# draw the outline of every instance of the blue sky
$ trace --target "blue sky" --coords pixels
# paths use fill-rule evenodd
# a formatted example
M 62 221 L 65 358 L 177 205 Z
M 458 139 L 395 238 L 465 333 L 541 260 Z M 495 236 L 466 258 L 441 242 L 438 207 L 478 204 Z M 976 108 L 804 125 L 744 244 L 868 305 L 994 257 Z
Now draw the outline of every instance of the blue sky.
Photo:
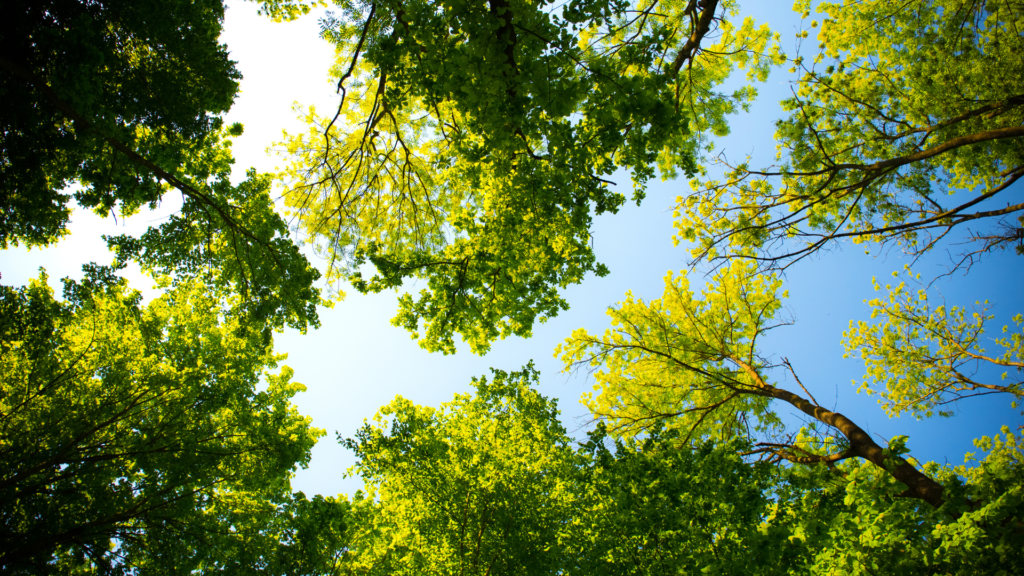
M 342 478 L 353 457 L 333 440 L 336 432 L 349 437 L 364 420 L 397 395 L 435 406 L 468 389 L 472 377 L 488 373 L 489 367 L 513 371 L 532 359 L 542 374 L 541 392 L 559 399 L 566 427 L 581 434 L 587 415 L 577 399 L 593 385 L 585 374 L 564 375 L 552 349 L 578 327 L 601 333 L 607 326 L 605 310 L 620 300 L 628 289 L 645 300 L 661 297 L 665 272 L 687 268 L 685 247 L 673 247 L 672 206 L 675 197 L 690 189 L 684 180 L 653 184 L 641 208 L 628 203 L 618 214 L 598 217 L 593 231 L 596 256 L 612 270 L 606 278 L 591 277 L 564 292 L 572 309 L 536 328 L 532 339 L 512 338 L 497 343 L 486 357 L 473 356 L 465 348 L 452 357 L 427 353 L 389 321 L 397 307 L 395 293 L 363 296 L 352 291 L 331 310 L 321 310 L 322 328 L 304 335 L 289 331 L 276 337 L 276 350 L 290 354 L 287 363 L 309 390 L 295 398 L 299 409 L 329 433 L 314 449 L 310 467 L 297 473 L 293 486 L 306 492 L 331 495 L 360 488 L 359 480 Z M 863 246 L 844 245 L 790 268 L 785 278 L 790 297 L 786 305 L 796 324 L 776 330 L 761 348 L 765 355 L 789 357 L 805 385 L 825 405 L 846 414 L 880 440 L 908 434 L 911 454 L 919 459 L 960 464 L 974 437 L 996 433 L 1003 424 L 1017 429 L 1024 421 L 1004 397 L 992 396 L 961 401 L 953 418 L 918 421 L 910 416 L 890 420 L 872 398 L 857 393 L 852 381 L 864 373 L 860 360 L 842 358 L 841 334 L 851 320 L 867 318 L 865 299 L 876 297 L 870 280 L 876 275 L 883 284 L 908 261 L 897 248 L 865 255 Z M 223 37 L 243 74 L 242 93 L 226 120 L 242 122 L 247 129 L 235 144 L 238 177 L 250 166 L 269 172 L 282 162 L 265 152 L 285 129 L 301 129 L 291 108 L 294 101 L 328 111 L 337 101 L 327 72 L 334 58 L 331 47 L 318 38 L 315 17 L 279 24 L 257 16 L 255 4 L 230 2 Z M 4 284 L 23 284 L 42 265 L 53 279 L 79 275 L 82 262 L 110 262 L 100 234 L 138 233 L 176 208 L 176 200 L 169 194 L 159 211 L 116 220 L 75 211 L 70 239 L 46 250 L 6 250 L 0 258 Z M 1024 308 L 1021 257 L 1005 252 L 988 256 L 967 275 L 953 274 L 932 286 L 951 304 L 970 304 L 977 300 L 991 300 L 998 327 Z M 773 124 L 782 114 L 777 102 L 789 94 L 791 76 L 778 69 L 760 89 L 761 96 L 751 110 L 732 119 L 733 134 L 717 143 L 733 158 L 752 154 L 755 164 L 766 164 L 774 157 Z M 792 52 L 798 21 L 785 2 L 758 2 L 752 15 L 781 32 L 784 49 Z M 946 244 L 918 262 L 914 269 L 927 278 L 943 274 L 950 263 Z M 134 288 L 147 288 L 153 282 L 136 274 L 129 275 Z M 628 197 L 628 178 L 618 179 Z M 780 386 L 796 385 L 778 376 Z M 1014 193 L 1019 197 L 1024 189 L 1019 182 Z M 796 412 L 779 406 L 784 416 Z

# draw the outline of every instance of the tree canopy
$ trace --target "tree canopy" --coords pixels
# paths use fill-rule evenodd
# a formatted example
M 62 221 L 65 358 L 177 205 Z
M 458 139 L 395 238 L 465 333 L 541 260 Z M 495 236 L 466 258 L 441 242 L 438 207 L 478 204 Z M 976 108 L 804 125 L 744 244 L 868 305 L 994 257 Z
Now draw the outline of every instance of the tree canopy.
M 0 112 L 0 247 L 49 245 L 66 236 L 72 201 L 99 214 L 129 216 L 147 206 L 154 207 L 171 187 L 183 195 L 183 207 L 171 221 L 151 230 L 142 238 L 109 238 L 121 264 L 130 259 L 157 273 L 175 271 L 175 279 L 195 278 L 231 289 L 244 297 L 240 304 L 259 320 L 299 328 L 318 324 L 319 289 L 313 285 L 319 276 L 293 244 L 286 223 L 272 208 L 269 179 L 252 172 L 237 187 L 230 183 L 230 137 L 242 134 L 240 123 L 226 128 L 220 115 L 230 107 L 238 90 L 239 74 L 219 40 L 224 11 L 222 0 L 159 2 L 87 2 L 57 0 L 46 2 L 5 2 L 2 12 L 0 93 L 5 104 Z
M 282 358 L 271 353 L 263 333 L 225 311 L 223 296 L 201 284 L 181 285 L 144 307 L 124 283 L 96 268 L 83 283 L 65 282 L 65 301 L 56 300 L 44 275 L 23 289 L 2 288 L 0 323 L 0 438 L 2 521 L 0 565 L 12 573 L 72 572 L 90 564 L 100 569 L 133 566 L 191 564 L 210 524 L 205 514 L 228 494 L 251 492 L 271 499 L 289 495 L 289 471 L 308 462 L 310 449 L 323 431 L 315 428 L 289 402 L 304 386 L 290 381 L 292 372 L 287 366 L 273 372 Z
M 648 303 L 628 299 L 618 308 L 609 309 L 613 327 L 601 337 L 592 336 L 584 330 L 577 331 L 556 351 L 569 368 L 578 364 L 596 369 L 598 396 L 588 398 L 589 407 L 596 416 L 608 420 L 619 434 L 634 435 L 661 421 L 684 430 L 684 441 L 708 438 L 722 441 L 741 436 L 755 442 L 762 435 L 757 450 L 778 459 L 802 464 L 833 463 L 853 457 L 867 460 L 908 486 L 907 494 L 936 506 L 943 504 L 942 487 L 900 456 L 880 447 L 868 433 L 845 415 L 820 405 L 805 388 L 803 396 L 776 385 L 767 375 L 772 368 L 794 369 L 785 359 L 777 366 L 758 352 L 757 341 L 782 323 L 776 316 L 781 307 L 780 282 L 773 277 L 754 276 L 748 263 L 739 262 L 723 269 L 696 299 L 683 278 L 666 277 L 666 296 Z M 791 435 L 785 440 L 775 438 L 780 422 L 770 405 L 775 400 L 787 403 L 814 419 L 815 423 L 837 431 L 838 436 L 819 439 Z
M 555 404 L 535 391 L 537 373 L 529 365 L 521 371 L 474 379 L 472 394 L 459 395 L 438 409 L 416 405 L 399 396 L 348 441 L 358 460 L 352 471 L 364 479 L 367 493 L 357 493 L 351 509 L 353 526 L 335 574 L 500 574 L 504 573 L 634 575 L 699 572 L 713 574 L 1009 573 L 1024 562 L 1020 554 L 1024 538 L 1017 523 L 1022 508 L 1020 437 L 1008 431 L 976 443 L 987 455 L 958 468 L 929 465 L 927 469 L 961 505 L 934 508 L 914 498 L 899 498 L 902 487 L 885 469 L 869 463 L 840 462 L 833 467 L 778 467 L 769 460 L 751 460 L 746 456 L 756 447 L 742 437 L 723 442 L 690 440 L 686 428 L 651 425 L 644 437 L 621 437 L 612 442 L 603 424 L 575 447 L 558 420 Z M 966 508 L 967 501 L 984 504 Z
M 224 9 L 220 1 L 163 3 L 154 19 L 154 3 L 18 2 L 4 3 L 2 79 L 3 101 L 3 186 L 0 244 L 45 245 L 67 234 L 70 196 L 62 190 L 74 182 L 83 186 L 74 196 L 79 205 L 106 213 L 118 206 L 127 215 L 159 199 L 163 192 L 157 176 L 124 154 L 123 146 L 157 163 L 167 163 L 170 171 L 183 164 L 192 140 L 204 138 L 218 127 L 217 115 L 231 106 L 240 76 L 218 39 Z
M 819 3 L 795 5 L 818 42 L 813 56 L 785 56 L 777 33 L 740 15 L 734 0 L 574 0 L 561 4 L 519 1 L 336 0 L 320 21 L 320 35 L 335 47 L 336 110 L 300 109 L 307 130 L 283 136 L 284 171 L 232 178 L 231 142 L 244 128 L 222 120 L 238 92 L 239 74 L 220 39 L 224 2 L 7 2 L 0 11 L 0 246 L 46 247 L 66 237 L 73 203 L 101 214 L 134 215 L 176 190 L 182 209 L 140 236 L 105 236 L 113 264 L 87 264 L 83 281 L 64 280 L 63 299 L 55 296 L 45 272 L 23 287 L 0 286 L 0 569 L 10 573 L 447 574 L 1009 574 L 1024 571 L 1024 468 L 1020 434 L 1005 426 L 978 440 L 962 466 L 920 461 L 910 453 L 906 434 L 877 440 L 860 416 L 818 403 L 822 382 L 800 379 L 795 363 L 766 351 L 767 335 L 789 327 L 785 269 L 848 241 L 899 245 L 915 261 L 963 230 L 969 244 L 952 265 L 968 273 L 984 253 L 1021 244 L 1021 191 L 1024 97 L 1019 93 L 1024 5 L 1018 0 Z M 676 240 L 688 243 L 690 272 L 667 274 L 661 298 L 626 297 L 607 311 L 611 325 L 603 334 L 577 329 L 555 351 L 566 370 L 587 370 L 597 384 L 583 400 L 593 420 L 585 438 L 567 432 L 555 401 L 540 394 L 534 364 L 473 379 L 471 390 L 434 409 L 398 396 L 341 443 L 353 452 L 364 490 L 349 495 L 307 497 L 289 482 L 323 432 L 292 405 L 301 386 L 273 349 L 274 331 L 318 327 L 321 290 L 375 293 L 420 281 L 419 292 L 400 294 L 394 320 L 430 352 L 454 353 L 459 338 L 480 355 L 506 335 L 529 337 L 535 325 L 567 309 L 564 288 L 608 271 L 592 247 L 594 216 L 619 211 L 628 198 L 611 179 L 629 178 L 638 204 L 655 178 L 689 177 L 693 192 L 677 199 Z M 851 321 L 841 339 L 847 355 L 864 359 L 863 391 L 876 396 L 887 416 L 954 417 L 948 405 L 980 394 L 1020 402 L 1024 318 L 1018 313 L 994 340 L 991 303 L 946 302 L 906 266 L 907 277 L 867 303 L 871 318 Z M 773 65 L 800 71 L 776 131 L 777 165 L 762 169 L 711 154 L 732 113 L 750 105 Z M 298 19 L 326 1 L 264 0 L 259 10 L 276 20 Z M 146 304 L 119 275 L 133 261 L 157 282 L 162 293 Z M 299 248 L 305 242 L 326 259 L 325 284 Z M 730 94 L 723 86 L 739 70 L 747 75 Z M 800 425 L 781 415 L 781 406 L 798 411 Z
M 419 336 L 424 349 L 454 353 L 456 333 L 476 352 L 485 352 L 494 340 L 510 335 L 529 336 L 534 322 L 550 318 L 568 306 L 558 291 L 581 281 L 587 273 L 606 274 L 589 245 L 592 215 L 617 211 L 627 198 L 609 187 L 612 172 L 626 170 L 634 184 L 633 201 L 642 201 L 647 182 L 656 175 L 693 174 L 703 132 L 726 132 L 725 115 L 753 98 L 750 87 L 726 95 L 715 90 L 734 68 L 747 68 L 750 78 L 763 79 L 777 52 L 772 33 L 748 19 L 737 25 L 725 16 L 737 13 L 734 1 L 672 2 L 572 1 L 560 10 L 541 4 L 492 0 L 486 3 L 446 2 L 340 2 L 322 23 L 323 35 L 337 46 L 336 78 L 341 101 L 336 112 L 322 116 L 311 108 L 305 118 L 310 131 L 289 136 L 282 145 L 293 163 L 281 176 L 288 189 L 285 202 L 300 219 L 302 230 L 329 261 L 329 280 L 349 279 L 356 290 L 376 292 L 400 286 L 407 277 L 425 279 L 426 288 L 402 298 L 394 323 Z M 369 262 L 377 268 L 373 278 L 364 278 L 360 266 Z
M 696 260 L 740 257 L 753 258 L 766 268 L 783 268 L 839 241 L 895 243 L 918 255 L 932 248 L 956 228 L 971 241 L 957 265 L 968 265 L 984 252 L 1016 245 L 1018 254 L 1022 249 L 1019 189 L 1010 187 L 1024 174 L 1024 98 L 1015 79 L 1024 74 L 1024 4 L 1016 0 L 978 3 L 959 0 L 920 0 L 893 6 L 886 2 L 820 3 L 816 9 L 822 13 L 816 54 L 797 57 L 792 63 L 801 73 L 792 97 L 781 103 L 790 115 L 777 124 L 778 166 L 760 169 L 722 159 L 724 179 L 694 179 L 694 193 L 679 198 L 678 238 L 695 242 L 690 252 Z M 820 23 L 815 18 L 801 34 L 805 39 Z M 810 1 L 796 3 L 808 18 Z M 1006 203 L 980 203 L 998 197 Z M 1018 213 L 1017 222 L 1006 219 Z
M 366 482 L 367 494 L 358 501 L 365 521 L 349 542 L 351 573 L 515 574 L 662 574 L 703 568 L 717 559 L 719 573 L 766 561 L 764 573 L 773 573 L 788 551 L 768 550 L 769 539 L 758 534 L 758 519 L 768 511 L 767 491 L 774 483 L 767 465 L 748 466 L 735 452 L 705 444 L 698 451 L 675 450 L 673 434 L 655 434 L 641 443 L 618 443 L 610 451 L 602 428 L 592 434 L 589 442 L 576 448 L 558 420 L 555 403 L 535 392 L 537 372 L 530 365 L 515 373 L 495 371 L 492 378 L 474 379 L 472 395 L 460 395 L 437 410 L 397 398 L 347 442 L 359 458 L 354 469 Z
M 360 504 L 371 509 L 350 542 L 352 571 L 373 574 L 475 574 L 558 573 L 560 553 L 559 534 L 573 504 L 571 443 L 558 420 L 555 404 L 529 388 L 538 375 L 529 365 L 519 372 L 495 371 L 493 377 L 474 380 L 474 395 L 462 395 L 438 409 L 418 406 L 400 397 L 385 407 L 347 443 L 358 459 L 354 471 L 365 479 L 367 492 Z
M 796 57 L 793 70 L 803 70 L 792 97 L 782 104 L 792 114 L 777 124 L 778 168 L 758 170 L 717 157 L 726 179 L 710 179 L 707 166 L 692 184 L 694 193 L 678 198 L 677 241 L 690 241 L 691 267 L 708 260 L 716 272 L 698 296 L 689 287 L 689 278 L 667 275 L 663 298 L 646 301 L 631 296 L 608 310 L 612 326 L 601 337 L 579 329 L 556 351 L 567 367 L 593 370 L 596 392 L 583 397 L 593 415 L 619 437 L 639 438 L 662 426 L 675 430 L 690 449 L 705 440 L 750 442 L 741 455 L 776 464 L 790 477 L 816 476 L 817 489 L 827 493 L 848 482 L 842 507 L 823 495 L 804 501 L 832 517 L 831 529 L 814 561 L 815 570 L 831 573 L 956 571 L 956 564 L 999 574 L 1000 566 L 1017 566 L 1020 560 L 1005 554 L 1004 539 L 1021 537 L 1011 519 L 1017 517 L 1018 463 L 986 477 L 985 482 L 1003 486 L 999 496 L 970 483 L 980 480 L 966 469 L 919 462 L 909 456 L 905 436 L 895 436 L 884 448 L 837 408 L 825 408 L 811 394 L 820 384 L 802 381 L 788 359 L 758 352 L 768 332 L 791 322 L 782 315 L 782 270 L 843 240 L 898 242 L 917 260 L 960 224 L 1012 214 L 1021 207 L 974 208 L 997 194 L 1016 195 L 1021 133 L 1017 90 L 1010 77 L 992 73 L 992 66 L 1013 68 L 1020 55 L 1000 52 L 1020 44 L 1019 8 L 1011 3 L 913 2 L 899 6 L 871 3 L 821 4 L 820 54 L 808 63 Z M 888 414 L 954 415 L 942 406 L 979 394 L 1001 394 L 1015 405 L 1019 397 L 1019 316 L 995 340 L 996 353 L 987 352 L 988 305 L 935 305 L 936 295 L 901 284 L 885 286 L 888 296 L 870 301 L 872 321 L 853 321 L 843 338 L 849 354 L 862 356 L 868 370 L 861 388 L 876 395 Z M 1015 226 L 999 222 L 967 236 L 976 243 L 952 265 L 969 269 L 980 254 L 1016 243 Z M 808 417 L 803 426 L 786 430 L 776 411 L 780 400 Z M 973 552 L 964 536 L 970 533 L 990 543 Z M 978 447 L 1004 446 L 999 438 L 979 440 Z M 947 538 L 939 555 L 924 549 Z M 1005 371 L 993 380 L 982 364 Z M 943 208 L 944 194 L 963 199 Z M 811 532 L 799 529 L 800 538 L 812 544 Z M 800 392 L 779 386 L 786 377 Z M 929 543 L 922 549 L 907 544 L 911 541 Z

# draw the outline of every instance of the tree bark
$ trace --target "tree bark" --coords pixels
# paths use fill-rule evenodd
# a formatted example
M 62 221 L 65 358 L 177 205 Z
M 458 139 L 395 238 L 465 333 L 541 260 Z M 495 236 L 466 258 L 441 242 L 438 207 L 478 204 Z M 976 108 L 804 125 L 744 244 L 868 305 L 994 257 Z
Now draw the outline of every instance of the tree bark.
M 817 420 L 835 428 L 846 437 L 850 444 L 849 455 L 863 458 L 890 474 L 894 478 L 908 486 L 907 496 L 918 498 L 937 508 L 943 504 L 943 495 L 944 489 L 941 484 L 930 478 L 900 456 L 891 456 L 887 459 L 884 450 L 862 428 L 842 414 L 828 410 L 790 391 L 767 384 L 751 365 L 733 357 L 731 360 L 753 379 L 757 391 L 752 393 L 784 401 Z
M 694 53 L 699 47 L 701 41 L 709 31 L 718 6 L 718 0 L 710 0 L 699 4 L 703 7 L 697 20 L 693 32 L 684 45 L 679 51 L 677 56 L 669 68 L 673 76 L 678 75 L 683 63 L 687 60 L 692 60 Z
M 850 444 L 850 455 L 861 457 L 891 474 L 894 478 L 908 486 L 909 495 L 920 499 L 937 508 L 943 504 L 943 487 L 938 483 L 924 474 L 900 456 L 890 456 L 887 467 L 884 451 L 868 434 L 855 423 L 840 413 L 833 412 L 813 404 L 800 396 L 786 390 L 772 386 L 766 386 L 766 392 L 772 397 L 786 402 L 819 421 L 837 429 L 846 437 Z

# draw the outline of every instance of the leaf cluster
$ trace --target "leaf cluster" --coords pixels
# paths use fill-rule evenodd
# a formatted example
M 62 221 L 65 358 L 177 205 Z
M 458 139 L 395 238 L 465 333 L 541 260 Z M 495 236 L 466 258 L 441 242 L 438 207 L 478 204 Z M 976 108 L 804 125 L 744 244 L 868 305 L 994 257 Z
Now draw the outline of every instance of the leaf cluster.
M 987 301 L 977 303 L 974 310 L 961 306 L 932 305 L 926 290 L 913 291 L 905 281 L 896 286 L 886 285 L 887 296 L 869 301 L 872 319 L 879 318 L 879 322 L 852 321 L 843 341 L 848 356 L 857 353 L 864 359 L 867 372 L 860 389 L 879 396 L 879 402 L 891 417 L 910 411 L 919 418 L 932 416 L 936 408 L 942 416 L 951 417 L 953 413 L 940 407 L 966 397 L 998 393 L 1011 395 L 1015 402 L 1022 396 L 1020 374 L 1022 365 L 1020 326 L 1023 318 L 1018 314 L 1013 320 L 1018 329 L 1011 331 L 1009 325 L 1002 327 L 1003 338 L 994 339 L 993 344 L 1005 350 L 1002 354 L 992 355 L 986 351 L 985 324 L 994 319 Z M 995 382 L 980 370 L 984 367 L 1007 369 Z M 907 269 L 912 281 L 918 279 Z M 874 280 L 875 290 L 882 287 Z

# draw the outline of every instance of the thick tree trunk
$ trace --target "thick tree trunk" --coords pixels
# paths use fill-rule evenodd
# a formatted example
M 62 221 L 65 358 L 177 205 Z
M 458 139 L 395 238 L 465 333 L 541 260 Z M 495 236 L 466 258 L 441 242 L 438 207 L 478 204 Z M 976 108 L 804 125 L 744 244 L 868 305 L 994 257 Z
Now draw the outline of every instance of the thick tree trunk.
M 838 429 L 849 441 L 851 455 L 858 456 L 867 460 L 891 474 L 894 478 L 908 486 L 910 495 L 925 501 L 935 507 L 939 507 L 943 502 L 943 487 L 917 469 L 903 458 L 896 456 L 890 457 L 890 464 L 887 468 L 884 451 L 863 429 L 842 414 L 825 409 L 810 402 L 802 397 L 783 389 L 767 385 L 766 390 L 771 397 L 787 402 L 817 420 Z
M 937 508 L 942 505 L 944 488 L 901 457 L 891 456 L 888 463 L 883 449 L 860 427 L 842 414 L 828 410 L 802 397 L 787 390 L 767 384 L 753 366 L 735 357 L 730 357 L 731 361 L 741 368 L 753 381 L 758 391 L 754 393 L 784 401 L 817 420 L 837 429 L 846 437 L 850 444 L 849 455 L 863 458 L 890 474 L 894 478 L 908 486 L 908 496 L 920 499 Z

